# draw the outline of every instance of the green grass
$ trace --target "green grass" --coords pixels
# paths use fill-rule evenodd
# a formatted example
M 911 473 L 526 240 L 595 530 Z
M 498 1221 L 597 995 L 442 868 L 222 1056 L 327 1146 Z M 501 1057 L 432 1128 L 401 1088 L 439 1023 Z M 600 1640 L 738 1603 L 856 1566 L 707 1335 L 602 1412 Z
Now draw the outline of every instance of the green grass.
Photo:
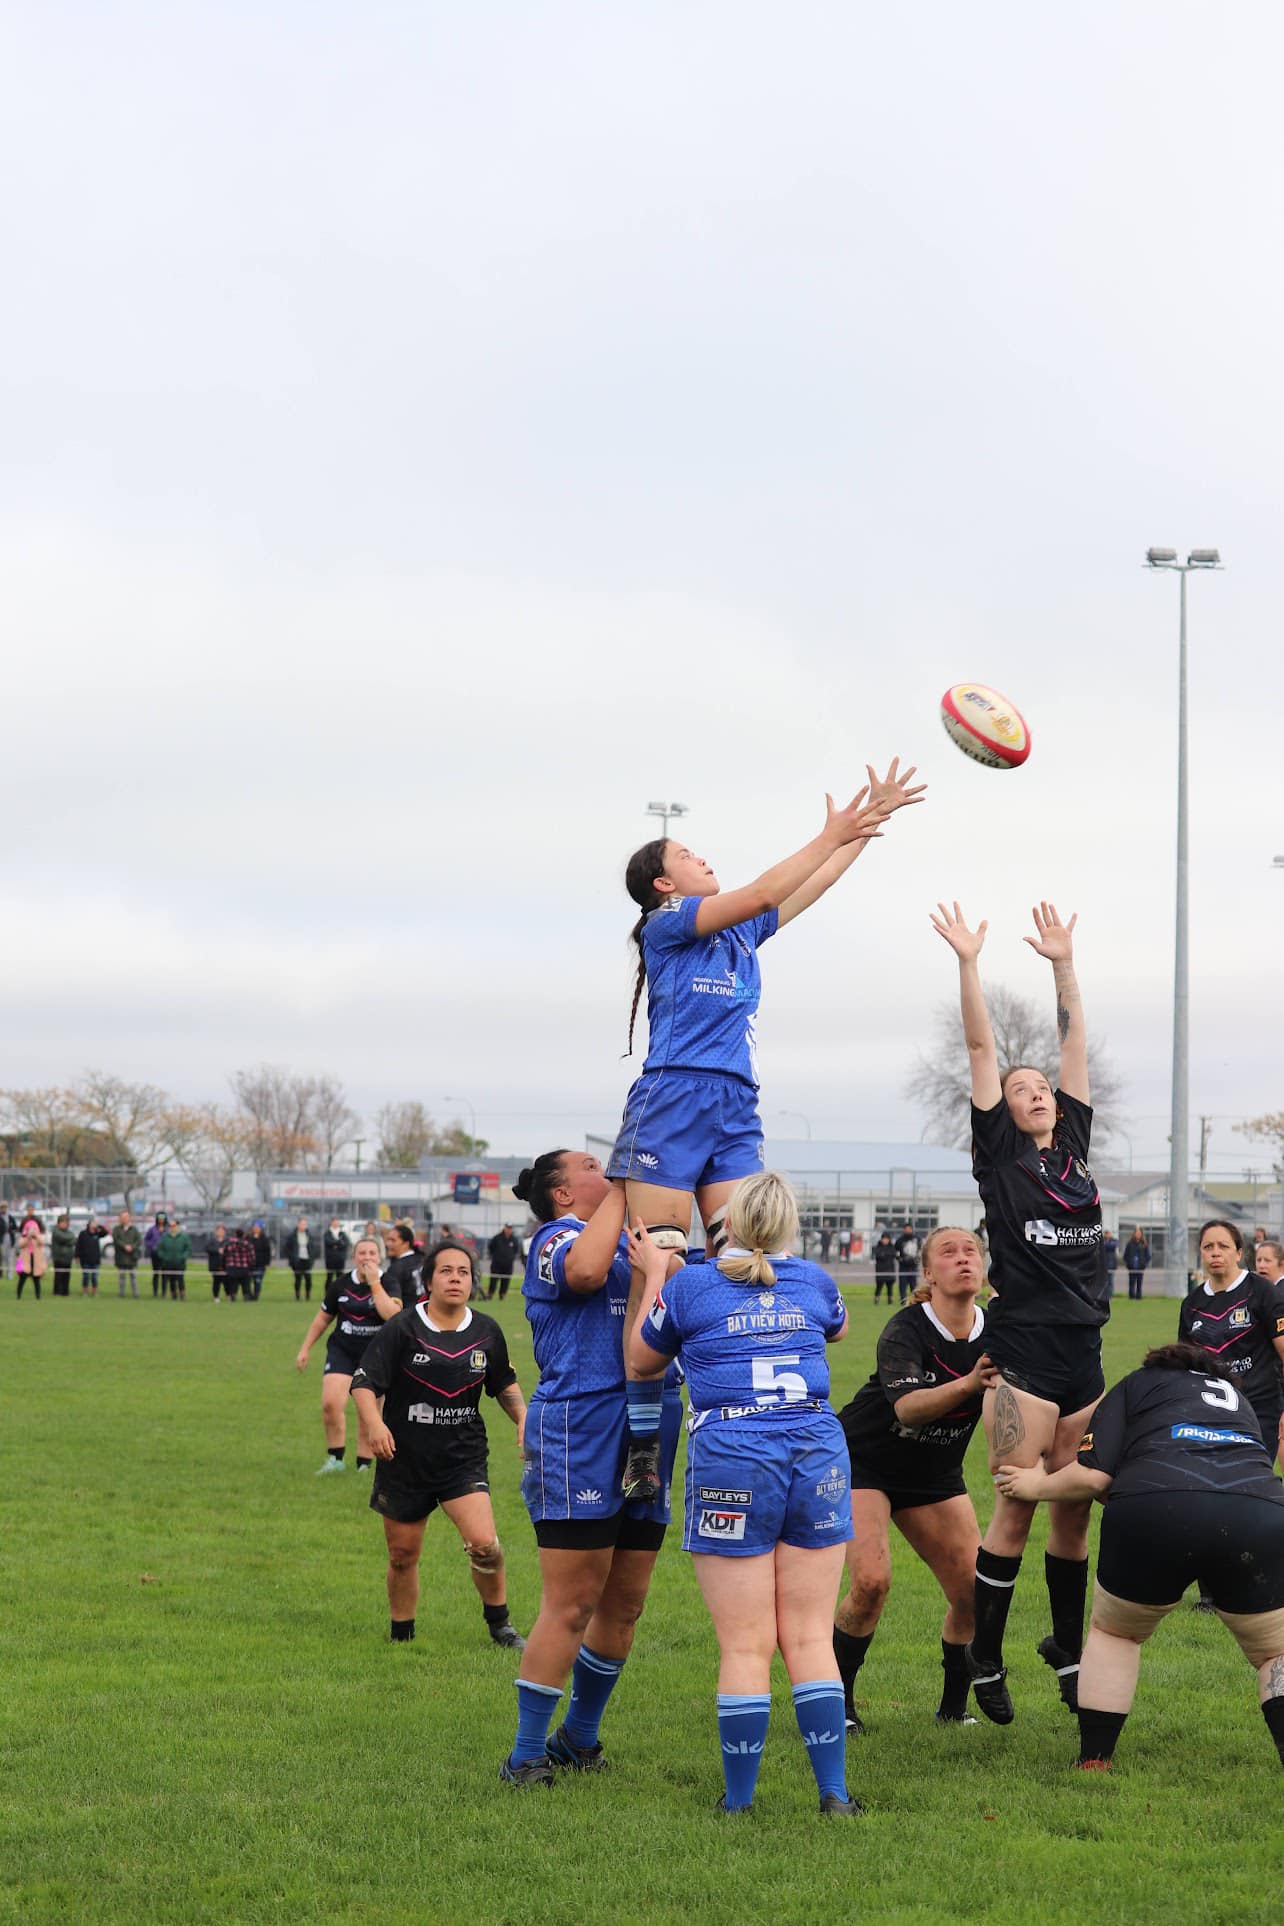
M 672 1542 L 663 1555 L 636 1648 L 607 1717 L 609 1774 L 516 1795 L 495 1780 L 513 1731 L 515 1659 L 490 1647 L 455 1534 L 440 1520 L 428 1529 L 416 1645 L 388 1644 L 380 1528 L 354 1475 L 318 1480 L 320 1351 L 301 1381 L 291 1362 L 308 1319 L 276 1273 L 258 1307 L 213 1305 L 198 1281 L 186 1305 L 116 1299 L 14 1302 L 12 1282 L 0 1286 L 0 1343 L 6 1360 L 0 1529 L 0 1919 L 78 1921 L 728 1920 L 1252 1922 L 1279 1918 L 1274 1812 L 1283 1788 L 1247 1667 L 1218 1623 L 1180 1612 L 1155 1637 L 1112 1778 L 1073 1775 L 1074 1729 L 1032 1648 L 1046 1629 L 1039 1526 L 1016 1597 L 1008 1641 L 1017 1723 L 940 1732 L 931 1721 L 939 1679 L 940 1596 L 911 1553 L 894 1540 L 894 1590 L 862 1679 L 869 1736 L 850 1750 L 851 1780 L 868 1816 L 824 1827 L 781 1677 L 755 1815 L 731 1823 L 711 1811 L 721 1785 L 714 1719 L 715 1645 L 685 1556 Z M 508 1421 L 491 1412 L 492 1475 L 515 1620 L 526 1628 L 537 1604 L 537 1568 Z M 1117 1304 L 1106 1347 L 1112 1380 L 1175 1327 L 1174 1303 Z M 836 1404 L 866 1372 L 880 1323 L 867 1284 L 852 1293 L 852 1339 L 833 1356 Z M 534 1378 L 519 1297 L 501 1309 L 524 1389 Z M 968 1466 L 983 1522 L 990 1508 L 983 1459 L 974 1447 Z

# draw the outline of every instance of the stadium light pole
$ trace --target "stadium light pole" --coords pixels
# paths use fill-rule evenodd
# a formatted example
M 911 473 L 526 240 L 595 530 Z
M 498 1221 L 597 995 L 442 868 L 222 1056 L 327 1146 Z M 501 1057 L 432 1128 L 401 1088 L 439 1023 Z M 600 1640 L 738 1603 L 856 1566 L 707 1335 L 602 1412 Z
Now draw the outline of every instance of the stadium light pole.
M 782 1109 L 777 1113 L 781 1116 L 793 1116 L 797 1118 L 803 1123 L 807 1141 L 812 1141 L 812 1128 L 809 1118 L 803 1113 L 790 1109 Z
M 676 818 L 689 813 L 689 807 L 683 803 L 675 801 L 652 801 L 647 803 L 645 813 L 662 818 L 662 832 L 664 839 L 668 840 L 670 816 Z
M 475 1160 L 479 1154 L 477 1150 L 477 1113 L 475 1108 L 469 1100 L 460 1096 L 453 1096 L 446 1092 L 444 1100 L 448 1103 L 461 1103 L 468 1109 L 471 1118 L 472 1128 L 471 1140 L 472 1144 L 472 1156 Z
M 1174 548 L 1152 547 L 1146 551 L 1146 566 L 1152 570 L 1167 570 L 1180 574 L 1177 839 L 1172 1078 L 1168 1235 L 1168 1268 L 1177 1262 L 1182 1283 L 1189 1268 L 1188 1114 L 1189 1094 L 1188 837 L 1187 594 L 1187 574 L 1222 567 L 1218 549 L 1192 549 L 1181 563 Z

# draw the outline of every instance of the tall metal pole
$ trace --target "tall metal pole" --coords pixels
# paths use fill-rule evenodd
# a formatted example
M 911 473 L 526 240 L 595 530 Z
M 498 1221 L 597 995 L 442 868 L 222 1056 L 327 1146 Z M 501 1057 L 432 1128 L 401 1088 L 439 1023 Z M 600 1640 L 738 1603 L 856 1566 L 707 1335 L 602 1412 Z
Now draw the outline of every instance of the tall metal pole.
M 1180 571 L 1177 845 L 1175 943 L 1168 1241 L 1168 1265 L 1184 1292 L 1189 1265 L 1188 1128 L 1189 1091 L 1188 855 L 1187 688 L 1187 568 Z

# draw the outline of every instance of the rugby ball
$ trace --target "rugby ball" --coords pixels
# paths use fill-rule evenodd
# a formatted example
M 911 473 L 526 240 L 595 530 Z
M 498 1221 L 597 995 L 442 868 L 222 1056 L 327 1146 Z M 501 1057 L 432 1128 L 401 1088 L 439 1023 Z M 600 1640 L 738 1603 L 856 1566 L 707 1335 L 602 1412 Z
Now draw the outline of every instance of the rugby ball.
M 992 688 L 978 683 L 966 682 L 949 687 L 941 701 L 941 718 L 947 734 L 962 752 L 985 767 L 1010 770 L 1024 763 L 1030 754 L 1030 733 L 1024 718 L 1014 705 Z

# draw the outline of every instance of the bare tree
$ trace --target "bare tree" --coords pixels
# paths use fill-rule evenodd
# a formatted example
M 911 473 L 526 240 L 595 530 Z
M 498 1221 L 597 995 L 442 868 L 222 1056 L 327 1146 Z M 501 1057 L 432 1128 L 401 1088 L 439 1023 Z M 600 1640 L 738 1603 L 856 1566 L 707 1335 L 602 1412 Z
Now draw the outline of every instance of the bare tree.
M 11 1089 L 0 1092 L 0 1110 L 3 1114 L 3 1135 L 15 1140 L 14 1151 L 29 1168 L 44 1165 L 61 1168 L 77 1162 L 87 1133 L 74 1092 L 56 1086 L 29 1089 Z M 26 1140 L 19 1151 L 18 1139 Z
M 250 1155 L 245 1117 L 212 1103 L 193 1106 L 170 1106 L 164 1114 L 163 1123 L 168 1154 L 197 1191 L 206 1210 L 219 1211 L 230 1197 L 237 1169 L 245 1167 Z
M 329 1073 L 315 1079 L 312 1110 L 313 1127 L 321 1169 L 328 1171 L 332 1169 L 339 1151 L 356 1136 L 361 1124 L 360 1115 L 349 1105 L 342 1081 Z
M 283 1067 L 263 1064 L 252 1070 L 235 1071 L 229 1080 L 243 1119 L 248 1156 L 261 1188 L 266 1174 L 277 1167 L 299 1167 L 317 1152 L 315 1112 L 316 1079 L 299 1076 Z
M 80 1117 L 90 1129 L 101 1134 L 109 1151 L 109 1161 L 127 1171 L 132 1168 L 142 1177 L 172 1160 L 164 1126 L 168 1100 L 162 1089 L 147 1083 L 134 1083 L 102 1071 L 89 1070 L 78 1081 L 73 1093 Z M 133 1187 L 126 1178 L 123 1197 L 127 1206 L 131 1201 Z
M 934 1009 L 932 1041 L 920 1055 L 903 1089 L 925 1115 L 932 1142 L 966 1149 L 971 1143 L 971 1089 L 969 1064 L 957 1001 L 945 999 Z M 1000 1074 L 1018 1065 L 1041 1069 L 1055 1088 L 1060 1045 L 1054 1018 L 1032 1000 L 997 984 L 986 989 L 986 1000 L 995 1037 Z M 1099 1150 L 1109 1139 L 1115 1126 L 1123 1082 L 1109 1060 L 1103 1040 L 1088 1038 L 1089 1073 L 1094 1113 L 1093 1142 Z
M 1284 1181 L 1284 1110 L 1267 1114 L 1234 1126 L 1237 1133 L 1252 1139 L 1268 1142 L 1272 1146 L 1274 1154 L 1273 1170 L 1277 1179 Z
M 390 1168 L 408 1169 L 416 1167 L 432 1146 L 437 1128 L 420 1101 L 387 1102 L 375 1115 L 375 1124 L 378 1137 L 375 1161 Z

